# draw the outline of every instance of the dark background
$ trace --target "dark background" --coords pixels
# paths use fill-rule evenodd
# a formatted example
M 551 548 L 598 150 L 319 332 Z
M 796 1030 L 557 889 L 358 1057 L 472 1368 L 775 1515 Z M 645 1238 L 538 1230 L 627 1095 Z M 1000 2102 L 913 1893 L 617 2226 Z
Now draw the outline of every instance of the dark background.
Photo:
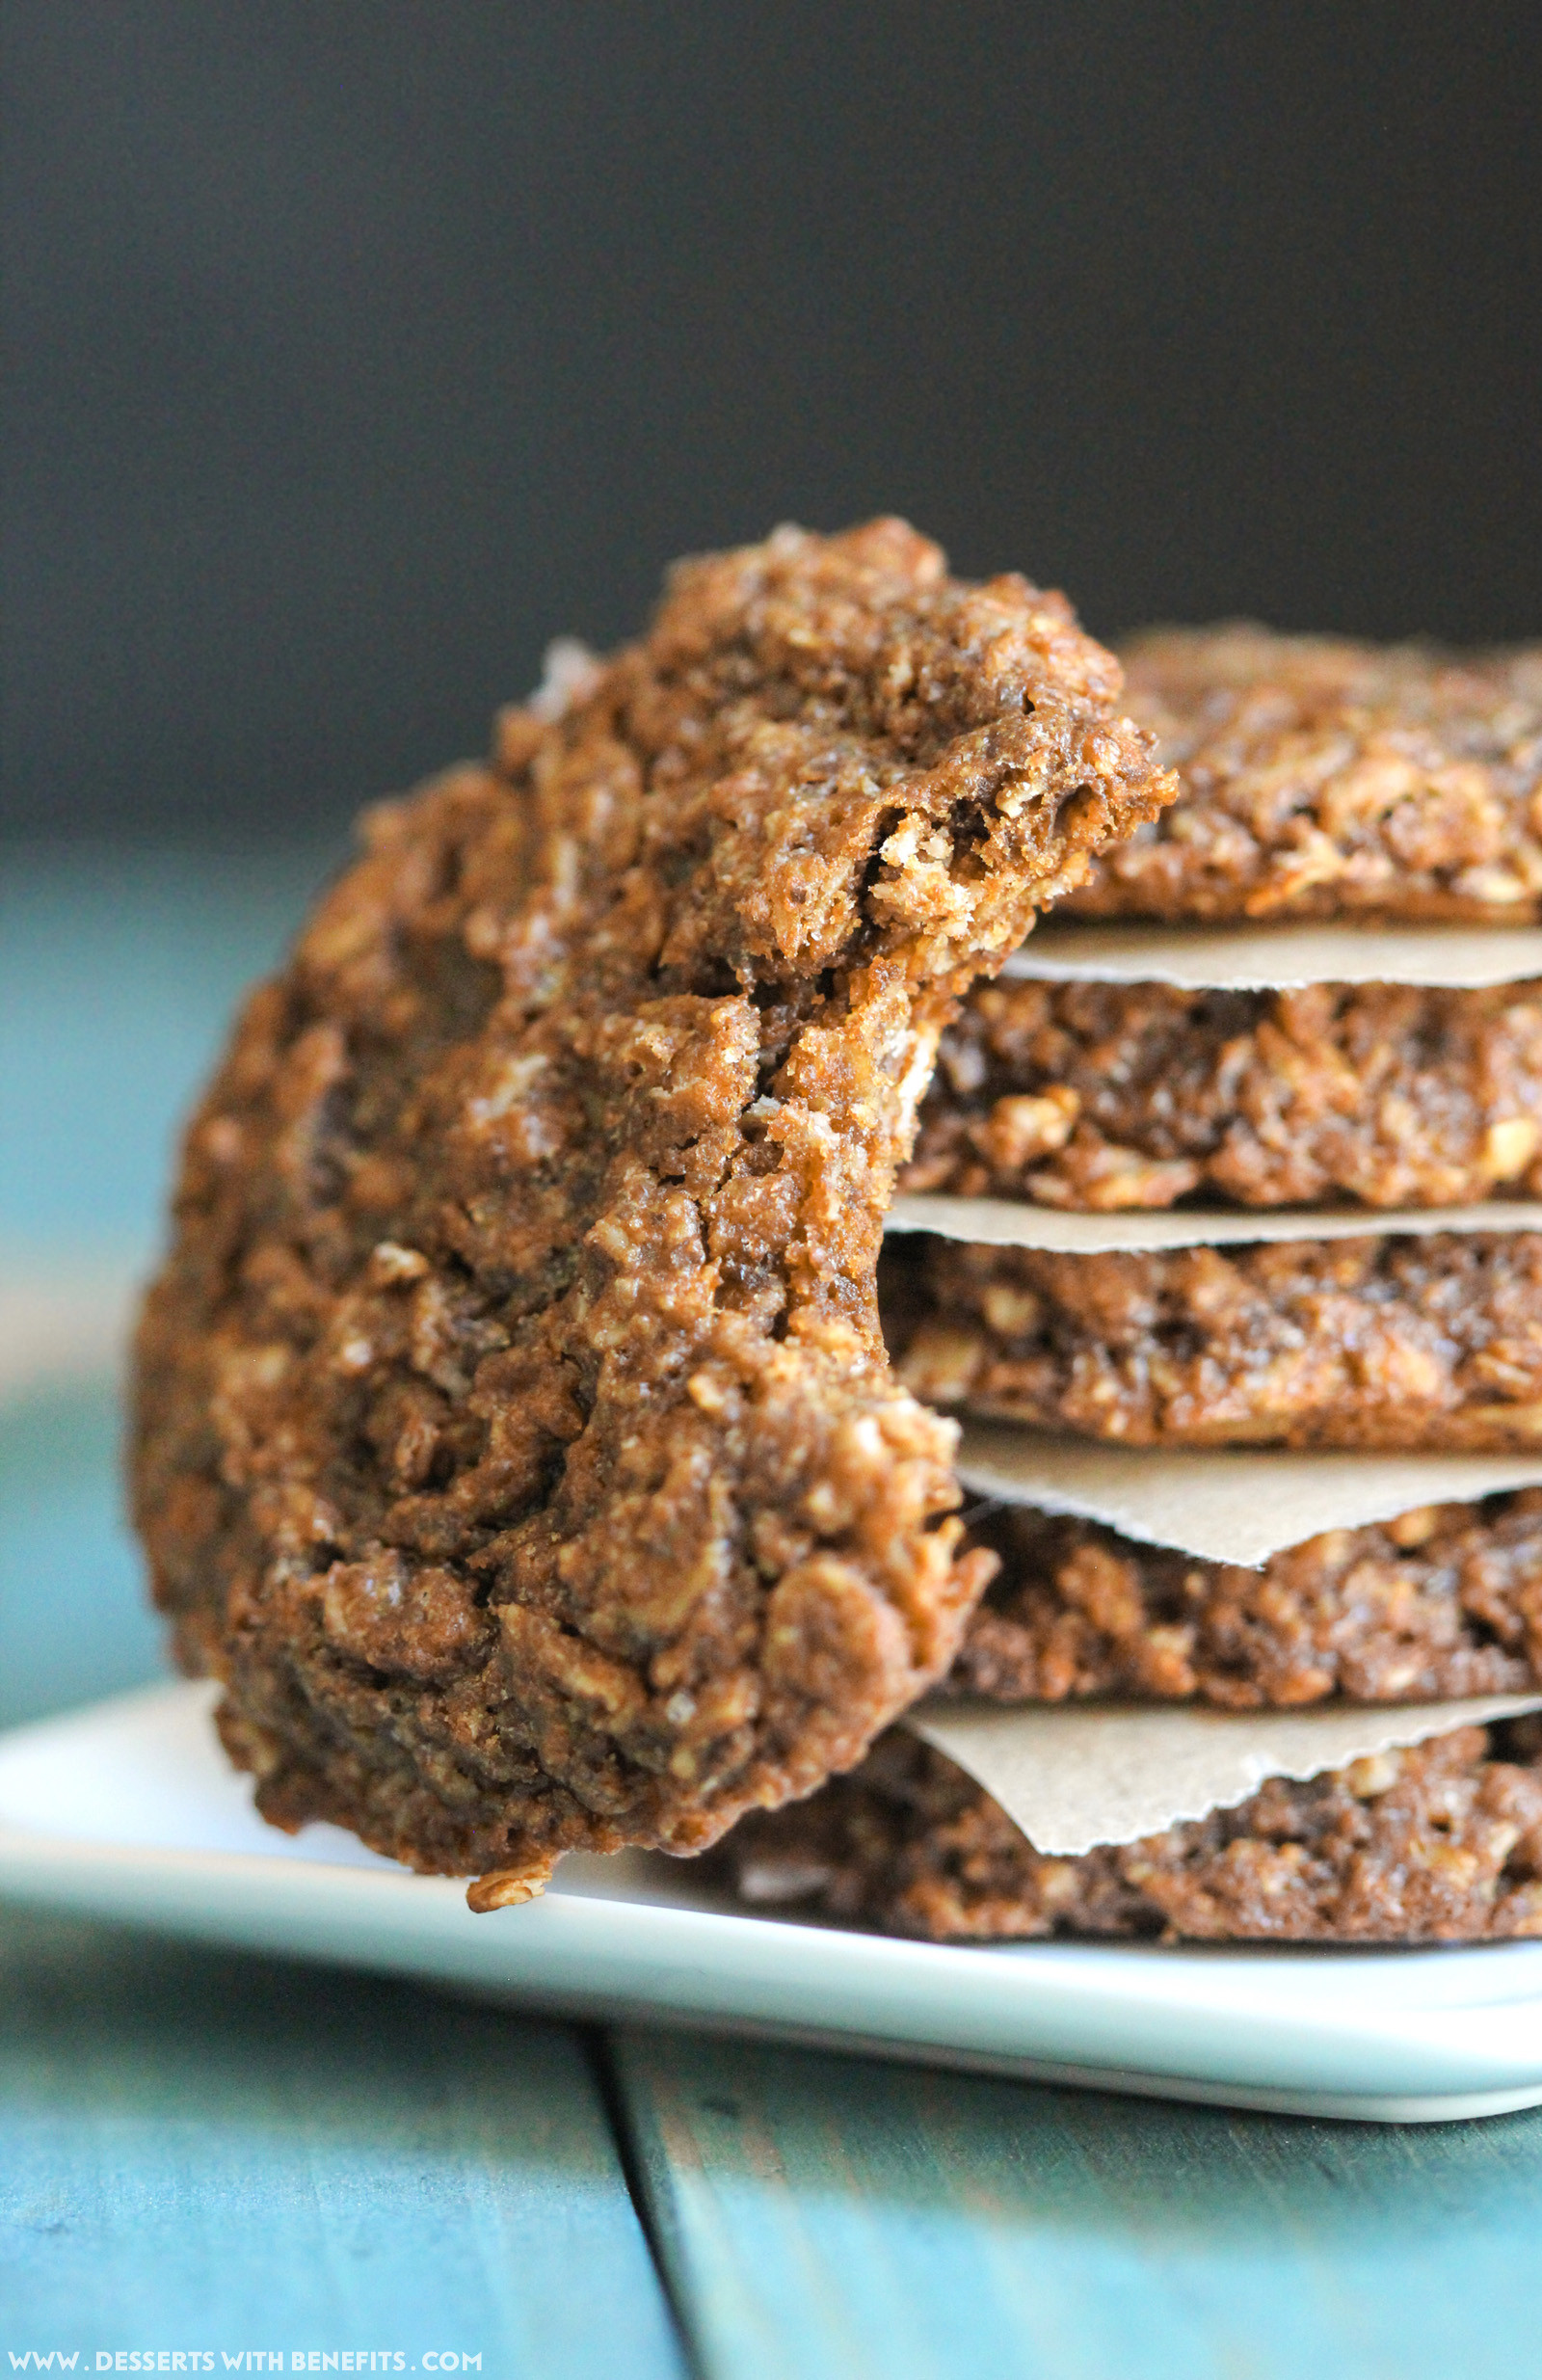
M 12 0 L 4 7 L 5 471 L 4 821 L 13 835 L 159 838 L 333 835 L 356 802 L 481 743 L 491 708 L 532 683 L 550 633 L 612 641 L 640 621 L 666 557 L 796 519 L 827 527 L 884 508 L 906 511 L 972 573 L 1014 564 L 1070 588 L 1094 628 L 1245 611 L 1280 624 L 1482 639 L 1542 631 L 1542 8 L 1527 5 L 1166 6 L 1144 0 L 894 5 L 894 0 Z

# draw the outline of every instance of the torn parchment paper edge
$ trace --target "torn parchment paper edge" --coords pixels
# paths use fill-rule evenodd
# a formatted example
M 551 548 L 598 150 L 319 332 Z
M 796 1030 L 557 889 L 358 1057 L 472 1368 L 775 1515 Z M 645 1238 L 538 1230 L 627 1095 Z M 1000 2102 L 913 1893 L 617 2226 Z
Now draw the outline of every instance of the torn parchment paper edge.
M 930 1193 L 899 1193 L 893 1198 L 883 1226 L 888 1234 L 925 1233 L 968 1243 L 1069 1254 L 1145 1253 L 1205 1245 L 1233 1245 L 1453 1233 L 1542 1232 L 1542 1201 L 1491 1200 L 1466 1206 L 1406 1210 L 1125 1210 L 1103 1213 L 1072 1212 L 1024 1201 Z
M 1245 1802 L 1272 1777 L 1304 1780 L 1450 1731 L 1542 1709 L 1542 1693 L 1411 1705 L 1320 1706 L 1312 1710 L 1239 1714 L 1188 1708 L 1091 1705 L 1018 1708 L 974 1704 L 923 1704 L 901 1723 L 967 1772 L 988 1792 L 1041 1855 L 1075 1857 L 1102 1846 L 1130 1843 Z
M 1542 978 L 1542 928 L 1294 924 L 1242 928 L 1176 927 L 1154 923 L 1100 924 L 1057 919 L 1037 927 L 1002 968 L 1003 978 L 1050 982 L 1159 983 L 1186 990 L 1294 990 L 1319 984 L 1385 983 L 1434 988 L 1481 989 Z
M 1138 1448 L 970 1420 L 965 1423 L 955 1468 L 970 1495 L 1104 1524 L 1133 1541 L 1170 1547 L 1197 1558 L 1259 1569 L 1274 1555 L 1331 1529 L 1366 1527 L 1433 1504 L 1476 1504 L 1484 1496 L 1542 1484 L 1542 1451 L 1535 1455 L 1297 1453 L 1286 1450 Z

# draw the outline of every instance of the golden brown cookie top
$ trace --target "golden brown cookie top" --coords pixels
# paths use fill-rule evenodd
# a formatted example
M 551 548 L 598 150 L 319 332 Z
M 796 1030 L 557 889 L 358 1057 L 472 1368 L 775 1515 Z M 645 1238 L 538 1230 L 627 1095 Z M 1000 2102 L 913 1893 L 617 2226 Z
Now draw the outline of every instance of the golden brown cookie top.
M 1124 647 L 1130 707 L 1183 780 L 1178 803 L 1103 861 L 1068 906 L 1080 914 L 1195 920 L 1356 915 L 1523 923 L 1542 914 L 1542 645 L 1468 657 L 1419 645 L 1381 647 L 1334 638 L 1280 635 L 1245 623 L 1205 629 L 1157 629 Z
M 726 966 L 743 988 L 802 982 L 886 951 L 900 956 L 911 980 L 979 969 L 1016 946 L 1046 900 L 1085 871 L 1085 854 L 1172 796 L 1119 709 L 1120 673 L 1111 656 L 1078 628 L 1067 602 L 1011 574 L 978 585 L 950 578 L 942 550 L 895 520 L 826 539 L 784 528 L 762 546 L 678 564 L 651 635 L 602 668 L 552 732 L 518 710 L 504 716 L 501 760 L 517 779 L 527 769 L 545 808 L 591 801 L 597 787 L 625 827 L 588 846 L 607 902 L 625 902 L 646 873 L 653 897 L 625 918 L 630 953 L 668 988 L 692 989 Z
M 1154 811 L 1173 789 L 1117 709 L 1118 666 L 1078 631 L 1064 602 L 1013 577 L 963 586 L 929 543 L 888 521 L 830 540 L 784 530 L 763 546 L 681 566 L 649 637 L 596 669 L 556 720 L 506 713 L 493 766 L 465 768 L 371 816 L 366 854 L 321 903 L 283 976 L 256 993 L 187 1137 L 174 1247 L 140 1332 L 137 1511 L 184 1657 L 223 1678 L 225 1735 L 279 1824 L 332 1816 L 417 1866 L 491 1871 L 483 1904 L 523 1897 L 564 1848 L 700 1847 L 747 1808 L 809 1791 L 946 1669 L 989 1563 L 958 1550 L 951 1431 L 890 1378 L 873 1286 L 882 1220 L 954 990 L 1001 958 L 1095 843 Z

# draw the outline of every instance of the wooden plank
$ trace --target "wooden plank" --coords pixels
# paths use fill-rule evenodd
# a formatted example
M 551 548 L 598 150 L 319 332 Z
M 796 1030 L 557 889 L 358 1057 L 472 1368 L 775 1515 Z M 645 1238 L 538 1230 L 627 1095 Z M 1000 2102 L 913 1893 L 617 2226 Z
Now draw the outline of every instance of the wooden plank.
M 197 2349 L 223 2354 L 361 2350 L 400 2351 L 411 2373 L 428 2351 L 480 2354 L 484 2380 L 530 2375 L 678 2380 L 683 2368 L 661 2288 L 631 2202 L 583 2040 L 574 2030 L 365 1978 L 206 1953 L 76 1922 L 0 1912 L 0 2348 L 79 2351 L 86 2371 L 99 2349 Z
M 1448 2380 L 1463 2370 L 1536 2369 L 1536 2284 L 1542 2260 L 1542 2112 L 1465 2126 L 1397 2128 L 1316 2123 L 1037 2087 L 758 2046 L 627 2032 L 613 2043 L 616 2075 L 650 2213 L 702 2369 L 714 2380 L 959 2380 L 1006 2373 L 1027 2380 L 1295 2380 L 1315 2370 L 1338 2380 Z

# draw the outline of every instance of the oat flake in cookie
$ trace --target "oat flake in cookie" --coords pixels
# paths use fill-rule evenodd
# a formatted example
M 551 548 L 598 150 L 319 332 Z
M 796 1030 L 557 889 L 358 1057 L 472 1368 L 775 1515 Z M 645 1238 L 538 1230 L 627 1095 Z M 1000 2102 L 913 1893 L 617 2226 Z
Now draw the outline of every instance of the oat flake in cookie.
M 678 570 L 650 636 L 598 670 L 556 721 L 508 714 L 492 763 L 463 768 L 366 820 L 366 854 L 321 904 L 280 977 L 257 990 L 187 1136 L 173 1250 L 139 1332 L 134 1465 L 137 1516 L 183 1662 L 221 1678 L 223 1737 L 280 1827 L 327 1817 L 420 1869 L 480 1874 L 474 1907 L 528 1898 L 565 1848 L 704 1847 L 746 1809 L 808 1793 L 947 1669 L 991 1564 L 959 1548 L 951 1430 L 890 1378 L 873 1282 L 882 1217 L 954 995 L 1003 957 L 1095 848 L 1154 814 L 1175 789 L 1119 709 L 1120 671 L 1055 597 L 1012 576 L 967 586 L 904 524 L 885 521 L 827 541 L 796 532 Z

